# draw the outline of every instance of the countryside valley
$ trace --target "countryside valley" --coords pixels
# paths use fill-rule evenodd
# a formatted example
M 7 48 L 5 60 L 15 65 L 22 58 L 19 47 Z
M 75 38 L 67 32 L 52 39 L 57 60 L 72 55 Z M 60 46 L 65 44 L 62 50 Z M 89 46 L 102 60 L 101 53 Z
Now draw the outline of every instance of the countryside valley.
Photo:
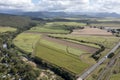
M 0 80 L 85 80 L 119 80 L 120 68 L 119 64 L 120 46 L 120 26 L 119 28 L 120 23 L 120 19 L 114 18 L 62 18 L 55 19 L 57 18 L 48 19 L 50 18 L 40 18 L 24 16 L 20 16 L 7 14 L 0 14 Z

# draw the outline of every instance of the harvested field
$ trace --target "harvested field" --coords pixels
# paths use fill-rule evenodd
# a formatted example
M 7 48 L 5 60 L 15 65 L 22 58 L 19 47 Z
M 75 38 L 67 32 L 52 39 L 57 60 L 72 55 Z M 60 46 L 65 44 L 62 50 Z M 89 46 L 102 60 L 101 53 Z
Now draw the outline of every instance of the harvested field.
M 75 30 L 70 34 L 79 35 L 90 35 L 103 36 L 112 36 L 112 33 L 105 31 L 107 30 L 103 30 L 96 28 L 87 28 L 83 29 Z

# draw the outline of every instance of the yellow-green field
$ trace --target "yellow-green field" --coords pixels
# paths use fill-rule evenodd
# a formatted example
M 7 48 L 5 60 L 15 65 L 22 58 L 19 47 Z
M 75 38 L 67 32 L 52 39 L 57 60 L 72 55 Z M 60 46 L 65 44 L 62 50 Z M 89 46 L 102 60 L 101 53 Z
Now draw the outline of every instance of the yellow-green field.
M 59 30 L 55 29 L 57 30 L 53 29 L 52 29 L 44 27 L 36 26 L 38 27 L 33 27 L 30 31 L 38 32 L 49 33 L 69 33 L 69 31 L 65 30 Z
M 76 55 L 77 56 L 81 56 L 79 55 L 86 53 L 90 53 L 82 50 L 83 49 L 79 50 L 81 49 L 72 48 L 71 45 L 68 49 L 68 51 L 71 53 L 67 53 L 66 49 L 67 47 L 67 45 L 60 44 L 56 42 L 52 42 L 48 40 L 40 39 L 40 43 L 48 46 L 49 47 L 50 47 L 54 50 L 55 49 L 56 50 L 57 49 L 59 51 L 63 51 L 64 53 Z
M 1 32 L 13 31 L 11 32 L 16 31 L 16 29 L 11 27 L 1 27 L 0 25 L 0 32 L 3 33 Z
M 85 45 L 91 47 L 97 48 L 100 49 L 100 46 L 90 43 L 85 43 L 72 40 L 66 39 L 64 39 L 71 42 L 76 43 L 83 45 Z
M 80 26 L 85 26 L 86 24 L 85 23 L 75 22 L 51 22 L 46 24 L 49 26 L 52 25 L 64 25 L 73 26 L 77 26 L 75 27 Z
M 84 23 L 70 22 L 48 22 L 50 23 L 45 23 L 47 24 L 40 26 L 42 25 L 39 25 L 30 29 L 30 31 L 41 32 L 54 33 L 68 33 L 71 31 L 67 28 L 74 27 L 76 27 L 74 28 L 79 27 L 87 25 Z
M 87 68 L 90 66 L 90 65 L 86 63 L 79 59 L 79 57 L 69 54 L 64 51 L 53 48 L 47 45 L 43 44 L 40 42 L 38 42 L 36 47 L 35 50 L 36 56 L 41 58 L 42 59 L 43 59 L 51 63 L 63 68 L 64 69 L 65 69 L 75 74 L 78 74 L 82 72 Z
M 118 43 L 119 39 L 118 37 L 114 37 L 100 36 L 86 36 L 88 35 L 84 36 L 77 36 L 73 35 L 75 36 L 71 35 L 57 34 L 51 34 L 51 36 L 63 38 L 67 38 L 79 40 L 90 42 L 102 44 L 105 48 L 106 49 L 102 52 L 100 53 L 102 54 L 101 57 L 101 58 L 105 55 Z M 89 43 L 88 45 L 90 46 Z
M 112 37 L 102 36 L 90 36 L 84 35 L 86 36 L 82 35 L 72 35 L 68 34 L 70 35 L 60 34 L 49 34 L 50 36 L 63 38 L 67 38 L 79 40 L 90 42 L 98 43 L 103 45 L 107 48 L 109 49 L 110 48 L 114 46 L 119 40 L 119 38 L 115 37 L 110 36 Z
M 14 44 L 20 48 L 21 49 L 28 52 L 32 52 L 36 42 L 39 40 L 40 36 L 40 34 L 24 33 L 19 34 L 14 40 L 13 39 Z

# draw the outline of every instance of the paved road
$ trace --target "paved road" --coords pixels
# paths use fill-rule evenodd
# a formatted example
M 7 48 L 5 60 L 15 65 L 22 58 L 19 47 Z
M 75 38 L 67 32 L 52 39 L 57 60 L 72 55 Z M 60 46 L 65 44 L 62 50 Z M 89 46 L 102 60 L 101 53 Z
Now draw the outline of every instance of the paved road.
M 120 55 L 120 53 L 119 53 L 113 57 L 109 62 L 109 63 L 103 71 L 102 71 L 97 80 L 103 80 L 103 78 L 106 74 L 107 71 L 111 70 L 111 69 L 114 65 L 116 60 Z M 109 78 L 108 76 L 106 80 L 110 79 Z M 109 75 L 110 77 L 110 74 Z
M 120 41 L 108 54 L 101 59 L 94 65 L 91 67 L 79 77 L 78 76 L 77 80 L 83 80 L 92 72 L 101 64 L 107 59 L 108 55 L 116 51 L 120 46 Z

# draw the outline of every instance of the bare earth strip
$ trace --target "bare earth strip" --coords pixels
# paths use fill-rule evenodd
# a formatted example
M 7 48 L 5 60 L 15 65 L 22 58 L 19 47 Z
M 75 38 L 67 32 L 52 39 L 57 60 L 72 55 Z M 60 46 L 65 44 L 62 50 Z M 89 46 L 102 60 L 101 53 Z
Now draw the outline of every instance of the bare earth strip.
M 107 30 L 103 30 L 96 28 L 86 28 L 84 29 L 80 30 L 82 29 L 76 30 L 75 30 L 70 34 L 79 35 L 90 35 L 103 36 L 112 36 L 112 33 L 105 31 Z
M 92 53 L 96 52 L 98 49 L 96 48 L 91 47 L 84 45 L 79 44 L 67 41 L 61 39 L 57 39 L 46 36 L 43 36 L 43 39 L 53 42 L 55 42 L 60 44 L 65 45 L 78 49 L 83 50 L 87 52 Z

